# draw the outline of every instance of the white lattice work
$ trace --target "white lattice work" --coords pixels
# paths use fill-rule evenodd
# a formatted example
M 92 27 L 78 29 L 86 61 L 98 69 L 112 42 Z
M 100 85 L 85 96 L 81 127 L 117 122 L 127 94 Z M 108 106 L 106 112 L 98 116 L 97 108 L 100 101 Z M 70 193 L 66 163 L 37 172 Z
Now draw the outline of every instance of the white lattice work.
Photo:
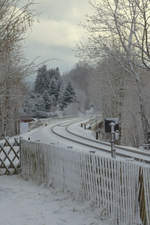
M 1 139 L 0 148 L 0 175 L 6 175 L 17 174 L 19 172 L 20 164 L 20 140 L 13 138 L 9 140 L 10 139 L 6 138 L 2 140 Z
M 22 174 L 24 177 L 32 179 L 39 183 L 44 183 L 54 187 L 62 191 L 68 191 L 72 193 L 76 199 L 92 201 L 93 205 L 97 206 L 101 217 L 111 218 L 113 224 L 122 224 L 129 225 L 140 224 L 141 219 L 145 225 L 150 225 L 150 168 L 139 165 L 129 161 L 121 161 L 102 157 L 96 154 L 76 151 L 70 148 L 65 149 L 54 145 L 48 145 L 23 141 L 22 140 L 21 149 L 21 158 Z

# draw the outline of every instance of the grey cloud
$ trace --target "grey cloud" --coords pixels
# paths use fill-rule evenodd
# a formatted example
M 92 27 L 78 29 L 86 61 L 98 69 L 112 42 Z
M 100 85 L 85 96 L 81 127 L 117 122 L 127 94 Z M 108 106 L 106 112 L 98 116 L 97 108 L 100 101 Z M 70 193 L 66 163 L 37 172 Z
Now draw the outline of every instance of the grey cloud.
M 60 67 L 60 71 L 63 73 L 71 69 L 73 65 L 77 62 L 77 60 L 74 56 L 73 51 L 72 49 L 66 46 L 62 46 L 60 47 L 41 44 L 37 42 L 30 42 L 24 50 L 26 55 L 27 55 L 28 59 L 33 60 L 37 58 L 38 56 L 38 61 L 36 62 L 42 63 L 40 62 L 46 61 L 46 64 L 50 67 L 55 67 L 59 66 Z
M 40 17 L 52 19 L 57 20 L 69 20 L 74 22 L 80 21 L 79 15 L 81 17 L 85 15 L 83 14 L 88 12 L 88 1 L 86 0 L 40 0 L 39 3 L 36 8 L 37 11 L 40 12 Z
M 48 64 L 52 66 L 59 66 L 62 71 L 64 72 L 70 69 L 77 60 L 74 56 L 73 49 L 74 43 L 79 39 L 82 32 L 77 25 L 83 20 L 84 16 L 88 11 L 89 7 L 88 0 L 38 0 L 39 4 L 35 5 L 35 9 L 39 14 L 38 18 L 41 23 L 33 25 L 33 33 L 29 35 L 28 42 L 27 40 L 25 51 L 26 56 L 31 60 L 40 56 L 40 61 L 46 60 L 50 60 Z M 57 58 L 57 61 L 52 60 L 50 59 Z

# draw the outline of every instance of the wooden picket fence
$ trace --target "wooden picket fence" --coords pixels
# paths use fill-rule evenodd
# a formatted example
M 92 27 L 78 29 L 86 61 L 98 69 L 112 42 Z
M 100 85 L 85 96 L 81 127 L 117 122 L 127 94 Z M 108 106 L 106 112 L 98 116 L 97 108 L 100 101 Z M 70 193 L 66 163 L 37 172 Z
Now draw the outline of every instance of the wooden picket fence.
M 91 202 L 92 206 L 98 208 L 100 218 L 110 220 L 111 224 L 120 225 L 150 225 L 150 166 L 142 163 L 134 162 L 130 160 L 122 160 L 109 158 L 106 158 L 98 153 L 93 153 L 74 148 L 67 148 L 53 144 L 49 145 L 39 143 L 29 142 L 25 140 L 22 140 L 21 145 L 21 174 L 26 179 L 31 179 L 40 184 L 44 183 L 61 191 L 70 192 L 75 199 L 86 200 Z
M 8 175 L 17 174 L 19 172 L 20 166 L 20 140 L 16 138 L 11 139 L 9 138 L 4 138 L 0 143 L 0 175 Z

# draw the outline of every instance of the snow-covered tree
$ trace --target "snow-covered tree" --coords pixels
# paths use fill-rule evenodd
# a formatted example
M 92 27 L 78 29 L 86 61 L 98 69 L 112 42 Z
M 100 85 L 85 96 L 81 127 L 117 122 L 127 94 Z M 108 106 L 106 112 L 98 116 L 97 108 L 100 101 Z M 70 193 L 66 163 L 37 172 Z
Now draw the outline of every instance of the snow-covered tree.
M 52 79 L 52 80 L 49 87 L 49 94 L 50 96 L 53 95 L 55 96 L 56 100 L 58 99 L 59 91 L 57 83 L 57 80 L 56 79 Z
M 38 93 L 43 94 L 45 90 L 49 89 L 48 88 L 47 75 L 47 68 L 45 64 L 43 67 L 42 65 L 42 67 L 38 69 L 37 74 L 36 80 L 35 83 L 35 93 Z
M 22 81 L 24 77 L 27 73 L 29 67 L 25 65 L 21 50 L 21 40 L 25 39 L 25 34 L 31 25 L 33 21 L 33 16 L 31 8 L 32 4 L 32 1 L 28 1 L 16 0 L 2 0 L 0 3 L 0 125 L 1 123 L 0 130 L 0 137 L 3 135 L 7 135 L 11 136 L 19 133 L 19 125 L 20 117 L 19 113 L 23 99 L 24 90 L 24 86 Z
M 34 90 L 35 93 L 38 93 L 43 96 L 44 100 L 46 104 L 44 110 L 48 111 L 53 110 L 55 109 L 58 103 L 59 93 L 62 85 L 62 81 L 59 69 L 58 67 L 55 69 L 51 69 L 47 70 L 47 68 L 45 65 L 38 69 L 38 71 L 37 78 L 36 78 Z
M 58 68 L 54 69 L 49 69 L 48 71 L 46 65 L 45 65 L 38 69 L 38 71 L 35 83 L 34 91 L 37 93 L 43 94 L 46 89 L 48 91 L 50 95 L 52 95 L 54 94 L 57 98 L 58 94 L 57 92 L 59 92 L 61 84 L 61 78 L 60 73 Z
M 33 92 L 31 92 L 29 96 L 28 94 L 25 98 L 24 103 L 24 112 L 28 114 L 30 114 L 34 116 L 35 116 L 38 111 L 45 111 L 45 102 L 43 98 L 44 97 L 39 94 L 37 94 Z
M 65 108 L 71 103 L 75 102 L 76 98 L 76 95 L 74 90 L 70 82 L 69 82 L 66 87 L 63 94 L 62 99 L 62 101 L 60 103 L 60 109 L 63 110 Z
M 25 107 L 24 107 L 26 112 L 31 112 L 31 108 L 34 114 L 40 110 L 40 111 L 51 112 L 57 111 L 59 109 L 63 110 L 66 107 L 71 103 L 74 102 L 76 97 L 74 89 L 71 84 L 70 81 L 64 89 L 64 84 L 60 74 L 58 66 L 56 69 L 51 69 L 47 70 L 47 68 L 45 65 L 38 69 L 37 77 L 35 83 L 34 89 L 33 91 L 28 97 L 29 105 L 26 100 Z M 44 100 L 39 100 L 43 103 L 39 105 L 38 104 L 39 99 L 43 99 Z M 38 96 L 40 97 L 38 99 L 37 95 Z M 34 98 L 34 102 L 33 104 L 33 100 Z
M 149 15 L 150 5 L 150 1 L 146 0 L 113 0 L 91 0 L 90 3 L 94 11 L 92 15 L 88 16 L 84 26 L 88 31 L 87 36 L 87 42 L 82 42 L 79 47 L 79 56 L 90 59 L 95 63 L 97 61 L 102 61 L 103 58 L 107 56 L 112 56 L 116 61 L 116 63 L 122 67 L 124 71 L 124 74 L 127 74 L 125 84 L 123 87 L 126 96 L 129 96 L 129 92 L 135 90 L 136 94 L 136 101 L 132 101 L 138 103 L 136 107 L 138 112 L 133 114 L 136 118 L 136 126 L 140 128 L 141 131 L 136 140 L 140 140 L 141 144 L 143 142 L 147 143 L 148 139 L 148 134 L 150 130 L 150 126 L 148 114 L 146 111 L 146 106 L 144 97 L 143 92 L 143 79 L 142 77 L 145 72 L 144 69 L 150 69 L 150 40 L 149 36 L 150 28 L 150 19 Z M 130 116 L 132 119 L 132 110 L 127 110 L 127 114 L 131 114 Z M 114 98 L 115 102 L 114 107 L 117 102 L 118 107 L 119 101 Z M 122 81 L 121 83 L 120 90 L 122 89 Z M 133 126 L 131 126 L 130 130 L 133 130 Z M 130 85 L 131 90 L 127 89 Z M 131 98 L 127 99 L 130 103 Z M 127 128 L 125 122 L 124 128 Z
M 46 111 L 49 111 L 51 107 L 52 104 L 50 96 L 47 90 L 45 90 L 43 94 L 43 98 L 45 103 L 45 107 L 44 107 Z

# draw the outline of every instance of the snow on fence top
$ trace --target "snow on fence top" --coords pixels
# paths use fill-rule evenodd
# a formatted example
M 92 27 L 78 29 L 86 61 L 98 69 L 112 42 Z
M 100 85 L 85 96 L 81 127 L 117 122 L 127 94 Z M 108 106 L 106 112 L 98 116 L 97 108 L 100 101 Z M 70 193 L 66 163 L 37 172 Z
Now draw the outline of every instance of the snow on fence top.
M 127 225 L 132 224 L 141 224 L 141 220 L 146 225 L 150 225 L 150 167 L 128 161 L 121 161 L 108 158 L 95 154 L 75 151 L 73 149 L 63 148 L 53 145 L 49 145 L 29 142 L 22 140 L 21 147 L 21 157 L 22 175 L 26 178 L 30 178 L 39 183 L 43 183 L 56 188 L 62 191 L 69 191 L 77 198 L 84 200 L 92 201 L 93 204 L 99 208 L 99 213 L 101 217 L 108 218 L 112 221 L 112 224 L 123 224 Z

